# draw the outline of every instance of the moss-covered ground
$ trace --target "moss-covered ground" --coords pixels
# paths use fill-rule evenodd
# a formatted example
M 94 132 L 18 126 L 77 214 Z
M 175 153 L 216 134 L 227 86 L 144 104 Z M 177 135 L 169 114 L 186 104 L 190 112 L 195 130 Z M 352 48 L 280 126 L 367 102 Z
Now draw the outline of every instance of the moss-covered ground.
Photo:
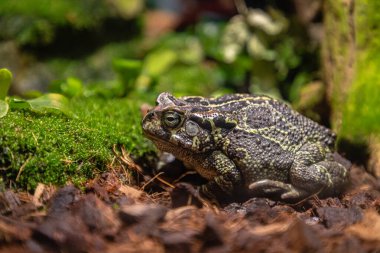
M 133 155 L 138 156 L 152 148 L 149 143 L 142 135 L 140 125 L 141 117 L 139 109 L 135 102 L 125 99 L 106 100 L 102 99 L 77 99 L 70 102 L 75 117 L 69 117 L 59 112 L 37 113 L 26 110 L 13 110 L 0 120 L 0 166 L 3 184 L 25 188 L 29 190 L 34 189 L 39 182 L 56 184 L 61 185 L 69 181 L 79 184 L 96 173 L 105 169 L 111 161 L 113 156 L 112 147 L 116 144 L 122 146 Z

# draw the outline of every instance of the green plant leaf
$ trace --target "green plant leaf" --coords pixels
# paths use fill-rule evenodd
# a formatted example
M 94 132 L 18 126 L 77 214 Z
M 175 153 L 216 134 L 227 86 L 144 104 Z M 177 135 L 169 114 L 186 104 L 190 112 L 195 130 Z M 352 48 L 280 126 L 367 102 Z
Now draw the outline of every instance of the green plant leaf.
M 63 93 L 64 94 L 69 97 L 73 97 L 82 95 L 83 93 L 83 85 L 81 80 L 77 78 L 73 77 L 70 77 L 66 79 L 66 81 L 61 84 L 61 89 Z
M 128 59 L 117 59 L 113 60 L 113 67 L 122 82 L 123 83 L 125 92 L 127 93 L 135 89 L 136 80 L 139 75 L 141 71 L 142 65 L 142 61 L 138 60 Z
M 132 73 L 139 72 L 141 68 L 142 64 L 143 63 L 139 60 L 127 59 L 114 59 L 113 61 L 113 65 L 114 69 L 118 72 L 132 71 Z M 135 75 L 137 75 L 136 73 Z
M 35 111 L 41 112 L 47 109 L 56 109 L 67 115 L 71 116 L 71 112 L 69 108 L 69 103 L 68 99 L 64 96 L 60 94 L 53 93 L 49 93 L 35 99 L 29 100 L 27 102 L 30 106 L 31 109 Z
M 15 98 L 11 97 L 10 99 L 9 97 L 9 107 L 12 109 L 30 109 L 31 106 L 30 105 L 26 100 L 22 99 Z
M 2 117 L 6 116 L 7 113 L 9 109 L 9 106 L 7 102 L 3 100 L 0 100 L 0 118 L 4 118 Z
M 8 92 L 12 79 L 12 74 L 8 69 L 4 68 L 2 69 L 0 69 L 0 99 L 4 99 L 7 96 Z
M 168 49 L 163 49 L 161 50 L 155 51 L 150 53 L 145 59 L 143 69 L 144 74 L 148 74 L 148 75 L 153 77 L 157 77 L 163 74 L 177 61 L 178 57 L 178 52 Z

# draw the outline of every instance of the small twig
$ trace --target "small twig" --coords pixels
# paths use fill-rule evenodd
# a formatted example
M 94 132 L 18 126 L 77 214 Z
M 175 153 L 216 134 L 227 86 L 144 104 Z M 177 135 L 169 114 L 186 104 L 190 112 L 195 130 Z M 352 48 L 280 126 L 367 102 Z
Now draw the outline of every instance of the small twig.
M 199 174 L 195 171 L 188 171 L 184 173 L 179 177 L 172 182 L 175 184 L 185 177 L 189 175 L 195 175 Z
M 133 162 L 133 161 L 130 157 L 128 153 L 125 151 L 124 147 L 121 147 L 121 153 L 123 154 L 119 155 L 116 151 L 116 147 L 114 144 L 113 151 L 117 158 L 118 158 L 123 162 L 129 166 L 131 168 L 137 171 L 138 172 L 143 175 L 143 171 L 140 166 L 139 166 Z
M 33 197 L 32 195 L 33 204 L 36 206 L 42 206 L 42 204 L 40 200 L 39 200 L 41 197 L 44 191 L 46 186 L 44 184 L 40 183 L 39 182 L 36 188 Z
M 32 155 L 29 155 L 29 156 L 26 161 L 22 165 L 19 170 L 16 178 L 16 182 L 18 181 L 21 174 L 25 167 L 32 157 Z
M 39 145 L 38 140 L 34 133 L 32 131 L 32 135 L 35 141 L 37 146 Z
M 320 203 L 320 201 L 318 197 L 318 195 L 322 190 L 322 189 L 320 190 L 316 193 L 315 193 L 312 195 L 306 197 L 293 204 L 289 204 L 293 206 L 299 205 L 307 201 L 308 200 L 310 200 L 312 198 L 316 200 L 316 201 Z
M 142 190 L 153 181 L 156 179 L 168 186 L 172 188 L 174 188 L 176 187 L 172 185 L 161 178 L 159 176 L 165 173 L 161 172 L 159 173 L 146 182 L 141 188 Z
M 160 177 L 157 177 L 155 176 L 156 179 L 162 183 L 168 186 L 169 186 L 169 187 L 174 189 L 176 187 Z
M 123 162 L 130 168 L 136 171 L 143 176 L 144 180 L 147 181 L 142 187 L 141 189 L 144 189 L 145 186 L 149 184 L 154 180 L 156 179 L 165 185 L 171 188 L 176 188 L 173 185 L 161 178 L 160 177 L 163 173 L 164 172 L 159 173 L 153 177 L 152 177 L 145 175 L 141 167 L 135 163 L 133 161 L 123 147 L 121 149 L 122 155 L 119 155 L 117 154 L 115 146 L 113 147 L 113 151 L 117 158 L 118 158 Z M 166 190 L 165 188 L 161 186 L 163 188 Z

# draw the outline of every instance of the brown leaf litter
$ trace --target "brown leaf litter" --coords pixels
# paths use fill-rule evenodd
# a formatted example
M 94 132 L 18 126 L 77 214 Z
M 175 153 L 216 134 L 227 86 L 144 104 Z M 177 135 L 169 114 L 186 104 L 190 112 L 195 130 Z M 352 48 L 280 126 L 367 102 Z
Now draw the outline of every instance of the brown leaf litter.
M 130 183 L 126 183 L 124 169 L 114 169 L 102 174 L 87 183 L 83 191 L 71 185 L 58 188 L 40 184 L 33 195 L 27 193 L 8 190 L 0 193 L 0 252 L 137 252 L 370 252 L 380 252 L 380 191 L 379 182 L 364 172 L 363 168 L 356 167 L 352 168 L 353 184 L 341 198 L 312 199 L 299 204 L 291 205 L 264 198 L 253 198 L 243 203 L 231 203 L 220 208 L 191 198 L 191 194 L 181 188 L 172 190 L 171 183 L 153 176 L 141 175 L 140 181 L 130 179 Z M 143 174 L 143 169 L 135 168 L 134 173 Z

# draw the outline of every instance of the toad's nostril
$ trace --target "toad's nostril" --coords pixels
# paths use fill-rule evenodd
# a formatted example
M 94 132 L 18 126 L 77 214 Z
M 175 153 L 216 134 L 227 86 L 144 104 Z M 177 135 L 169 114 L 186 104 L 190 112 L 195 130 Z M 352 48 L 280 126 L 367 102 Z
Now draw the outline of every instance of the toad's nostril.
M 156 117 L 156 113 L 155 112 L 151 110 L 152 111 L 148 111 L 148 112 L 145 116 L 143 121 L 148 122 L 146 121 L 151 121 Z
M 148 111 L 146 115 L 145 114 L 145 118 L 150 119 L 152 118 L 154 113 L 152 112 L 154 111 Z

